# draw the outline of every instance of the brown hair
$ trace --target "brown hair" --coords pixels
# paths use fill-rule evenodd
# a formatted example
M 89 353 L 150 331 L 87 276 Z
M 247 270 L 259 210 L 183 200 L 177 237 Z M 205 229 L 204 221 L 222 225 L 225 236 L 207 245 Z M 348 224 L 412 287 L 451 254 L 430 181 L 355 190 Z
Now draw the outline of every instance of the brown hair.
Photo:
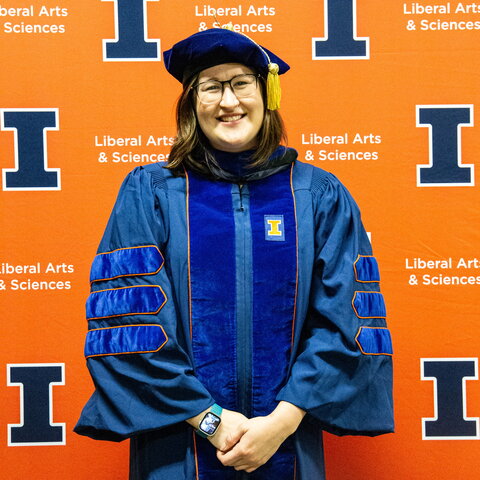
M 195 111 L 195 94 L 192 88 L 198 78 L 198 74 L 189 81 L 184 84 L 183 91 L 178 100 L 176 110 L 177 136 L 171 150 L 166 168 L 172 169 L 178 173 L 182 173 L 184 167 L 205 173 L 209 172 L 208 163 L 215 161 L 209 149 L 209 142 L 199 126 Z M 287 136 L 281 116 L 277 110 L 272 111 L 265 108 L 263 122 L 258 135 L 258 146 L 253 156 L 253 162 L 249 165 L 253 168 L 261 167 L 268 162 L 269 157 L 281 143 L 287 143 Z M 260 76 L 261 93 L 266 106 L 266 87 L 264 78 Z

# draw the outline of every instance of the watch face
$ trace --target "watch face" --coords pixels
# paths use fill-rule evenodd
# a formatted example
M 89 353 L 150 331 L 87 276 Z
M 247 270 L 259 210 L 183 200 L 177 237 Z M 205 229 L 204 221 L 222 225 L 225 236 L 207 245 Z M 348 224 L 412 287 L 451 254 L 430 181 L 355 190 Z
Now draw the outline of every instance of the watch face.
M 220 423 L 221 419 L 216 415 L 211 412 L 208 412 L 205 416 L 201 422 L 199 426 L 199 429 L 207 435 L 213 435 L 216 431 Z

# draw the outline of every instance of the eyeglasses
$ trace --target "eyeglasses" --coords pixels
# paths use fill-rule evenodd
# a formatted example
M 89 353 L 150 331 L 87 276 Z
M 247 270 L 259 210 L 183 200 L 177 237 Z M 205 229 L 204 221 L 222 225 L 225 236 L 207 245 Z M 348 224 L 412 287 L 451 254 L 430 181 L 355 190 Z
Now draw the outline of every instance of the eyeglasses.
M 248 97 L 254 95 L 256 91 L 259 74 L 241 74 L 233 77 L 229 80 L 224 81 L 210 80 L 199 83 L 191 87 L 196 93 L 200 102 L 204 104 L 214 104 L 220 101 L 224 92 L 225 84 L 229 84 L 230 88 L 237 98 Z

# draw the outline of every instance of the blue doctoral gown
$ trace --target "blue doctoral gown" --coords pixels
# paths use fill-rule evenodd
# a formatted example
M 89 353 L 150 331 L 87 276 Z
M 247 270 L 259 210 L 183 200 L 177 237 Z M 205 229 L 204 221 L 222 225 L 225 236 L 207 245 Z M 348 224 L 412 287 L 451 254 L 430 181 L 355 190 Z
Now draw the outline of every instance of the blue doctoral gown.
M 131 480 L 239 480 L 307 480 L 324 478 L 322 430 L 341 435 L 377 435 L 393 431 L 391 344 L 377 266 L 355 202 L 334 175 L 299 161 L 268 177 L 242 184 L 212 181 L 192 172 L 177 177 L 157 163 L 136 168 L 124 181 L 91 270 L 92 293 L 87 301 L 88 332 L 84 351 L 95 388 L 74 431 L 96 439 L 116 441 L 131 438 Z M 269 462 L 250 475 L 221 465 L 216 459 L 214 449 L 207 440 L 198 437 L 185 421 L 216 403 L 250 416 L 268 415 L 282 399 L 308 412 L 295 434 L 287 440 Z

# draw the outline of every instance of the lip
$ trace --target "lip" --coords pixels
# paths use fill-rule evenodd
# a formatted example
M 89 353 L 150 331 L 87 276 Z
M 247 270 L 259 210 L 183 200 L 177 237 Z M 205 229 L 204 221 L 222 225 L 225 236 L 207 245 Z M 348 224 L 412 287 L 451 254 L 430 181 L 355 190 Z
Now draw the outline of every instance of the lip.
M 246 113 L 236 113 L 234 114 L 226 114 L 218 116 L 217 119 L 221 124 L 235 124 L 241 120 L 246 116 Z

